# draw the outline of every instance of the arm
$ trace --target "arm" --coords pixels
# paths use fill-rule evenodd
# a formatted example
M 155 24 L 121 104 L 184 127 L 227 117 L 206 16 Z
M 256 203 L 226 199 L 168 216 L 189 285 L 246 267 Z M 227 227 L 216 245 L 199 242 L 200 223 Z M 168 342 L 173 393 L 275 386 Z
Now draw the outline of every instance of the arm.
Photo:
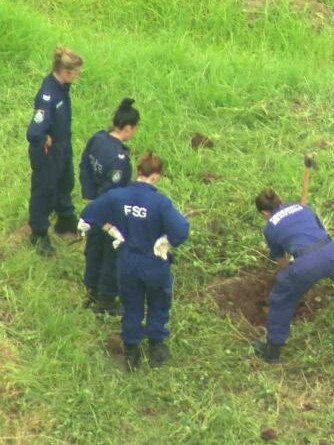
M 89 151 L 91 140 L 89 140 L 83 153 L 81 159 L 79 170 L 79 177 L 81 188 L 82 197 L 88 200 L 92 200 L 96 198 L 97 194 L 94 183 L 93 178 L 93 173 L 91 163 L 89 157 Z
M 111 189 L 119 187 L 124 187 L 128 185 L 131 179 L 132 170 L 130 162 L 128 157 L 126 156 L 120 158 L 118 154 L 110 164 L 108 169 L 105 175 L 105 180 L 99 192 L 103 193 Z
M 52 142 L 51 138 L 49 134 L 51 123 L 51 117 L 52 99 L 51 95 L 47 94 L 39 93 L 35 100 L 35 108 L 33 117 L 28 127 L 27 132 L 27 139 L 30 143 L 38 146 L 42 149 L 45 145 L 51 146 Z
M 276 261 L 280 264 L 286 257 L 286 253 L 282 247 L 276 242 L 274 234 L 270 228 L 271 227 L 267 226 L 264 231 L 264 235 L 269 249 L 269 255 L 272 260 Z
M 164 207 L 163 212 L 163 220 L 164 232 L 167 236 L 168 240 L 173 247 L 176 247 L 180 245 L 188 238 L 189 232 L 189 224 L 187 220 L 179 213 L 169 200 L 168 200 Z
M 81 217 L 85 222 L 91 225 L 96 226 L 103 228 L 105 224 L 109 223 L 111 217 L 112 211 L 111 207 L 113 202 L 112 195 L 110 192 L 101 196 L 88 204 L 82 212 Z

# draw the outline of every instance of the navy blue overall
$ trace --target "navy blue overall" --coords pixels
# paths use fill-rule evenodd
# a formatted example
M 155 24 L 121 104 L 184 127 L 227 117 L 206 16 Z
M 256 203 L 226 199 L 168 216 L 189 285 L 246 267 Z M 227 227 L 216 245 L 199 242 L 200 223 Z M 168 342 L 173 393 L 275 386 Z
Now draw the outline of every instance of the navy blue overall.
M 112 136 L 106 131 L 103 130 L 96 133 L 88 142 L 80 163 L 80 180 L 83 199 L 92 200 L 109 190 L 120 187 L 125 187 L 130 182 L 132 171 L 129 155 L 129 150 L 120 140 Z M 116 262 L 117 254 L 112 244 L 112 238 L 98 227 L 94 227 L 88 234 L 86 243 L 85 254 L 86 261 L 84 277 L 84 284 L 93 294 L 97 293 L 98 303 L 101 309 L 108 309 L 114 298 L 118 295 L 117 272 L 117 266 Z
M 74 210 L 71 195 L 74 185 L 74 177 L 71 138 L 71 104 L 69 92 L 70 85 L 63 85 L 50 73 L 44 80 L 35 98 L 34 115 L 27 130 L 27 139 L 29 143 L 29 154 L 32 171 L 31 184 L 31 194 L 29 206 L 29 223 L 33 231 L 37 234 L 45 234 L 49 226 L 49 216 L 54 210 L 60 218 L 74 216 Z M 44 145 L 48 134 L 52 139 L 52 146 L 47 149 Z
M 283 345 L 289 335 L 290 323 L 301 298 L 315 283 L 324 278 L 330 278 L 334 281 L 334 245 L 317 217 L 308 207 L 297 204 L 282 205 L 275 211 L 263 231 L 270 250 L 271 259 L 278 259 L 287 254 L 294 256 L 295 261 L 278 273 L 276 282 L 270 294 L 267 330 L 267 338 L 273 345 Z
M 170 333 L 166 327 L 169 318 L 169 310 L 171 305 L 172 289 L 172 278 L 170 270 L 170 261 L 154 256 L 153 247 L 156 240 L 166 234 L 172 246 L 176 247 L 183 243 L 188 237 L 189 227 L 187 220 L 176 210 L 169 199 L 157 191 L 155 187 L 142 182 L 136 182 L 125 188 L 110 191 L 88 205 L 82 214 L 82 218 L 90 224 L 102 227 L 107 221 L 116 226 L 124 236 L 125 242 L 119 247 L 118 260 L 118 271 L 120 291 L 120 295 L 124 310 L 122 321 L 122 338 L 125 344 L 137 344 L 146 336 L 151 340 L 162 341 Z M 147 304 L 146 327 L 142 326 L 145 313 L 145 299 Z

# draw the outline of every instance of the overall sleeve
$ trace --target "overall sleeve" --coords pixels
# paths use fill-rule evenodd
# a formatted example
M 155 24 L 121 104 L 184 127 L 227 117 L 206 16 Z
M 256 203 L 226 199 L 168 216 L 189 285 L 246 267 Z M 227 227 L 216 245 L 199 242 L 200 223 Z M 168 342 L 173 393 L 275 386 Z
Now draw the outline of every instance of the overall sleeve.
M 176 208 L 172 204 L 169 200 L 163 205 L 163 222 L 164 232 L 167 236 L 170 243 L 174 248 L 182 244 L 188 238 L 189 232 L 189 224 L 186 218 L 182 216 Z
M 271 228 L 267 228 L 264 230 L 264 234 L 269 250 L 269 255 L 272 260 L 277 260 L 278 258 L 282 258 L 285 254 L 286 253 L 282 247 L 275 241 L 275 238 L 273 234 L 270 229 Z
M 52 96 L 49 94 L 38 93 L 35 100 L 35 105 L 34 114 L 32 119 L 28 127 L 27 132 L 27 140 L 32 144 L 38 146 L 42 148 L 46 141 L 46 136 L 49 134 L 51 123 Z
M 110 222 L 112 215 L 112 211 L 113 197 L 110 191 L 102 195 L 87 205 L 81 214 L 81 218 L 86 222 L 92 226 L 97 226 L 101 228 L 108 222 Z
M 131 179 L 132 169 L 130 161 L 128 157 L 124 155 L 124 158 L 120 158 L 119 156 L 115 157 L 110 164 L 105 175 L 105 180 L 103 183 L 103 185 L 99 191 L 99 193 L 103 193 L 113 188 L 121 187 L 125 187 L 129 184 Z
M 89 156 L 89 152 L 91 140 L 89 140 L 83 153 L 81 159 L 79 170 L 79 177 L 81 188 L 82 197 L 88 200 L 92 200 L 97 197 L 97 193 L 96 188 L 94 183 L 93 172 Z

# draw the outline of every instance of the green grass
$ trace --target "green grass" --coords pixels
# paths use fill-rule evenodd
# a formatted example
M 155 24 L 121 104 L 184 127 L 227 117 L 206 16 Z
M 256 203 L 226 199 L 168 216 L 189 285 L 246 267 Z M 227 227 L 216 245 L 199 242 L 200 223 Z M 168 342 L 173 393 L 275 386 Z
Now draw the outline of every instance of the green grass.
M 323 2 L 327 9 L 323 20 L 310 8 L 292 8 L 284 1 L 273 1 L 250 16 L 242 1 L 200 0 L 126 0 L 122 3 L 111 0 L 0 0 L 0 100 L 1 112 L 0 217 L 1 221 L 0 312 L 0 444 L 157 445 L 246 445 L 261 444 L 260 431 L 265 426 L 278 430 L 277 445 L 334 443 L 333 404 L 333 304 L 320 312 L 313 323 L 295 325 L 284 353 L 284 366 L 271 368 L 254 359 L 248 342 L 256 333 L 240 321 L 219 318 L 212 298 L 201 291 L 217 275 L 233 275 L 242 267 L 259 267 L 263 262 L 257 252 L 262 245 L 261 222 L 253 207 L 253 195 L 266 185 L 272 185 L 287 199 L 299 199 L 303 152 L 316 152 L 320 168 L 311 179 L 310 201 L 333 235 L 333 184 L 334 102 L 333 1 Z M 172 313 L 170 346 L 174 357 L 169 366 L 153 373 L 146 364 L 136 376 L 123 374 L 118 359 L 106 351 L 106 343 L 110 333 L 119 331 L 119 321 L 99 320 L 81 308 L 84 291 L 81 281 L 83 265 L 82 246 L 68 247 L 65 241 L 57 240 L 58 259 L 50 262 L 37 257 L 17 229 L 26 222 L 30 175 L 24 131 L 32 113 L 32 101 L 41 80 L 49 68 L 52 49 L 57 43 L 75 48 L 85 59 L 84 73 L 73 89 L 73 137 L 76 166 L 87 138 L 98 129 L 108 126 L 117 103 L 125 96 L 134 96 L 143 118 L 137 136 L 131 143 L 134 158 L 151 147 L 169 162 L 161 187 L 183 211 L 191 207 L 207 209 L 192 219 L 192 237 L 177 255 L 175 300 Z M 215 140 L 215 149 L 194 151 L 188 146 L 192 132 L 202 132 Z M 223 179 L 208 186 L 201 183 L 202 174 L 212 171 Z M 78 210 L 83 206 L 77 182 L 74 196 Z M 211 231 L 213 222 L 219 229 L 220 237 Z M 309 411 L 302 408 L 305 403 L 313 404 Z

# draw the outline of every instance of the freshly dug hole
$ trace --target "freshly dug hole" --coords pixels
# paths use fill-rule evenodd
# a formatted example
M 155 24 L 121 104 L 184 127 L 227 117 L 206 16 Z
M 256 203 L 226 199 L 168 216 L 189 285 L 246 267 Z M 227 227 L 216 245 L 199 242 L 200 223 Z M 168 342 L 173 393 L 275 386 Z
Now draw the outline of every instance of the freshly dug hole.
M 222 316 L 230 314 L 236 317 L 244 316 L 249 323 L 254 326 L 266 326 L 268 307 L 268 298 L 272 287 L 275 281 L 275 274 L 263 272 L 255 273 L 242 272 L 237 276 L 226 279 L 217 279 L 206 288 L 207 293 L 213 297 L 217 304 L 220 312 Z M 325 283 L 314 286 L 306 295 L 302 300 L 295 315 L 295 318 L 313 320 L 318 309 L 325 307 L 329 301 L 333 292 L 332 285 Z

